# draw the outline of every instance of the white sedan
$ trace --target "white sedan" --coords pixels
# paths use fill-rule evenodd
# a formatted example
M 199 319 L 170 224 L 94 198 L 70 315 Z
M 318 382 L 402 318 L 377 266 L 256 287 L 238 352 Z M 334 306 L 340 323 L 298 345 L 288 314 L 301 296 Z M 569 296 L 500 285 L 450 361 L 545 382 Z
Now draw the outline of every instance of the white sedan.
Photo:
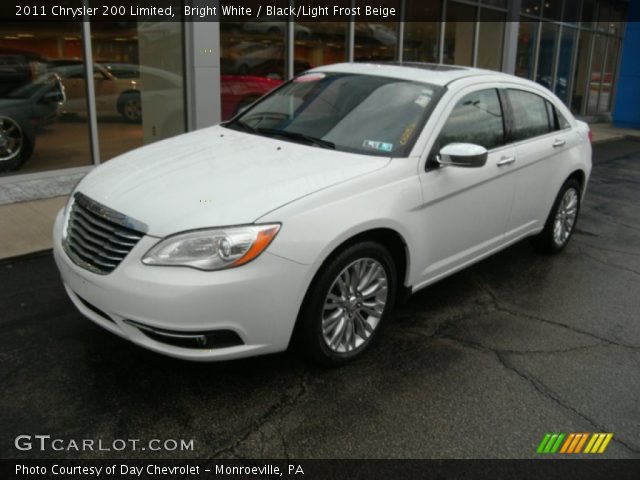
M 68 294 L 82 314 L 106 329 L 156 352 L 191 360 L 223 360 L 282 351 L 295 344 L 315 360 L 329 365 L 342 364 L 359 356 L 369 348 L 397 300 L 529 236 L 540 250 L 556 253 L 565 247 L 574 229 L 591 170 L 590 131 L 550 91 L 534 83 L 505 74 L 461 67 L 421 64 L 337 64 L 311 70 L 282 85 L 229 122 L 162 141 L 125 154 L 93 170 L 78 185 L 54 225 L 54 255 Z

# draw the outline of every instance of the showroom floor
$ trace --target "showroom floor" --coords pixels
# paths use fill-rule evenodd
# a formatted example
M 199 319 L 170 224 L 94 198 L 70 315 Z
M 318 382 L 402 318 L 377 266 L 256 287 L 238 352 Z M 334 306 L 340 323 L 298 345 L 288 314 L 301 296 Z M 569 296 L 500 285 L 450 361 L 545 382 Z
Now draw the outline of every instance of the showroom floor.
M 194 364 L 162 357 L 120 339 L 80 317 L 66 297 L 49 252 L 0 264 L 0 357 L 2 364 L 0 404 L 0 457 L 196 457 L 204 459 L 216 457 L 381 458 L 412 457 L 536 457 L 536 448 L 546 432 L 611 432 L 615 436 L 601 458 L 640 458 L 640 324 L 637 319 L 640 308 L 640 142 L 625 140 L 596 145 L 594 170 L 582 216 L 570 245 L 560 256 L 536 255 L 526 241 L 419 293 L 397 311 L 370 355 L 342 369 L 318 370 L 289 354 L 218 364 Z M 13 439 L 20 434 L 45 434 L 65 439 L 194 439 L 193 452 L 18 452 Z

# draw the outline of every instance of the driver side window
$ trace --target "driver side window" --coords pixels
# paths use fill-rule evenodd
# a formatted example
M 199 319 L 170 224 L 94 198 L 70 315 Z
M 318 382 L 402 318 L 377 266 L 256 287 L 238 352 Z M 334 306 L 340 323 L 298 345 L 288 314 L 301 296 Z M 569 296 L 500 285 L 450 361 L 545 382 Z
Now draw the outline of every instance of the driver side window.
M 442 129 L 431 151 L 429 161 L 430 167 L 434 164 L 436 156 L 441 148 L 451 143 L 469 143 L 482 146 L 488 150 L 504 145 L 504 124 L 501 103 L 496 89 L 487 89 L 474 92 L 465 96 L 457 103 Z

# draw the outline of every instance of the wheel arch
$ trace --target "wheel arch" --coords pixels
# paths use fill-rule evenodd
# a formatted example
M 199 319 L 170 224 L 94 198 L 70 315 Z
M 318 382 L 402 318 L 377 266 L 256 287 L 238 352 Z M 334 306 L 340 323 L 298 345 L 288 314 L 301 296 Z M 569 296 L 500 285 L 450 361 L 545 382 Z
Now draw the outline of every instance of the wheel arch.
M 372 227 L 353 234 L 339 243 L 319 262 L 303 295 L 289 341 L 289 347 L 299 333 L 300 317 L 312 291 L 325 265 L 350 246 L 365 241 L 372 241 L 377 242 L 384 246 L 393 257 L 397 272 L 397 282 L 396 304 L 405 300 L 411 294 L 411 287 L 406 285 L 408 281 L 410 254 L 406 239 L 396 230 L 389 227 Z
M 324 266 L 348 247 L 357 243 L 365 241 L 373 241 L 379 243 L 387 249 L 394 260 L 397 272 L 398 292 L 398 298 L 402 298 L 403 294 L 402 290 L 406 290 L 410 291 L 410 287 L 407 286 L 410 261 L 410 253 L 408 244 L 403 236 L 395 229 L 388 227 L 372 227 L 351 235 L 333 247 L 329 253 L 325 255 L 321 262 L 319 262 L 305 293 L 305 301 L 308 294 L 311 290 Z
M 585 188 L 586 178 L 586 173 L 584 170 L 580 169 L 576 169 L 569 175 L 565 181 L 565 182 L 570 179 L 576 179 L 578 182 L 580 186 L 581 192 L 584 192 Z

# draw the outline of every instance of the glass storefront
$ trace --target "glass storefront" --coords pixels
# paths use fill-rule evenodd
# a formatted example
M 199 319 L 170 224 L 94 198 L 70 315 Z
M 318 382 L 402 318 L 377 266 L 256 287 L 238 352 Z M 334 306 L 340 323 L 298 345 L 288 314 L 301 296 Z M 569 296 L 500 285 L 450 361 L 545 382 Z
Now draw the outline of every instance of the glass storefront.
M 275 18 L 271 21 L 249 22 L 222 21 L 219 25 L 220 85 L 220 113 L 214 116 L 225 120 L 294 75 L 316 66 L 346 61 L 417 61 L 472 66 L 496 70 L 513 68 L 514 74 L 534 80 L 555 92 L 578 115 L 597 115 L 611 111 L 627 4 L 617 0 L 522 0 L 520 12 L 509 12 L 513 5 L 505 0 L 445 0 L 434 2 L 418 0 L 379 0 L 382 5 L 402 11 L 403 22 L 288 22 L 288 18 Z M 88 167 L 143 145 L 186 131 L 185 68 L 194 68 L 185 52 L 185 24 L 178 22 L 106 22 L 60 24 L 26 23 L 0 25 L 0 172 L 1 176 Z M 505 47 L 505 37 L 518 39 L 515 51 Z M 361 0 L 339 0 L 344 6 L 364 4 Z M 190 100 L 189 109 L 205 108 L 194 98 Z M 518 13 L 520 22 L 509 24 L 505 20 Z M 84 56 L 90 52 L 94 63 L 89 68 Z M 90 85 L 95 96 L 87 97 Z M 516 58 L 503 58 L 507 51 Z M 96 113 L 95 126 L 90 111 Z
M 83 66 L 82 27 L 79 23 L 60 24 L 22 23 L 14 25 L 1 25 L 0 53 L 0 176 L 12 173 L 30 173 L 90 165 L 92 161 L 87 118 L 70 115 L 70 109 L 87 112 L 87 98 L 85 88 L 75 89 L 73 83 L 81 81 L 76 79 L 70 82 L 57 73 L 56 63 L 71 59 Z
M 107 160 L 125 152 L 160 139 L 167 138 L 185 131 L 185 122 L 183 80 L 182 24 L 177 22 L 147 23 L 139 22 L 117 24 L 99 23 L 93 27 L 91 44 L 94 62 L 94 82 L 101 160 Z
M 82 22 L 65 24 L 45 23 L 1 25 L 3 35 L 0 39 L 0 175 L 20 174 L 89 166 L 138 147 L 185 131 L 182 23 L 175 22 L 111 24 L 98 22 L 90 26 L 93 63 L 89 77 L 95 93 L 93 97 L 97 119 L 98 159 L 92 155 L 90 109 Z
M 623 22 L 627 7 L 625 3 L 606 0 L 522 0 L 515 75 L 531 78 L 555 92 L 570 107 L 575 115 L 595 115 L 611 112 L 616 73 L 619 60 Z

